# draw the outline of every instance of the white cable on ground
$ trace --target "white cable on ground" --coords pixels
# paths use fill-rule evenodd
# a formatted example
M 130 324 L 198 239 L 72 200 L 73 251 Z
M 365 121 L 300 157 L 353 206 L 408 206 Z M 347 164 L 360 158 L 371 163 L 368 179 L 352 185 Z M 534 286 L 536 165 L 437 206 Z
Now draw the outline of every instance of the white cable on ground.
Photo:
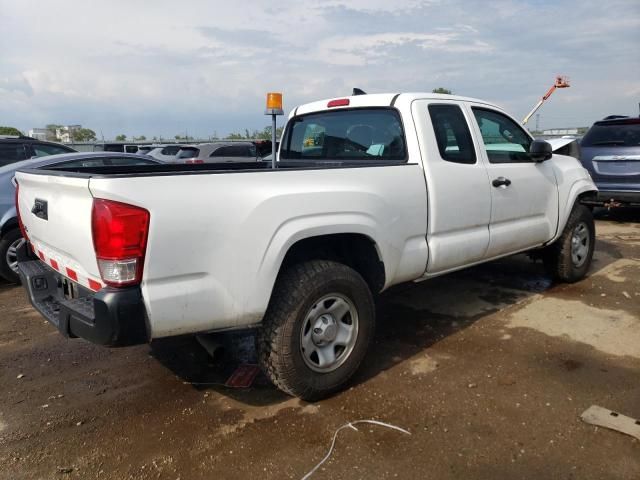
M 409 431 L 394 425 L 375 420 L 357 420 L 343 425 L 337 429 L 334 433 L 330 448 L 328 452 L 320 462 L 301 479 L 303 480 L 307 480 L 329 459 L 334 449 L 338 434 L 342 430 L 346 428 L 351 428 L 357 431 L 359 430 L 353 425 L 364 423 L 372 424 L 396 430 L 407 435 L 412 435 Z

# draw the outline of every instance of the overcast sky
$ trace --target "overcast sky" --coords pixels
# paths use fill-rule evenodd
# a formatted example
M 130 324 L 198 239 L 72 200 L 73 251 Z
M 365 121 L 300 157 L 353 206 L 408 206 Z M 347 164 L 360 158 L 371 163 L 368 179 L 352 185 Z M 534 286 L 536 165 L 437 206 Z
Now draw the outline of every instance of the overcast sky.
M 540 111 L 541 128 L 584 126 L 608 114 L 638 115 L 640 96 L 640 0 L 523 1 L 347 0 L 212 1 L 68 0 L 44 1 L 0 0 L 0 125 L 16 126 L 24 131 L 49 123 L 82 124 L 111 139 L 117 134 L 172 137 L 185 131 L 194 136 L 224 135 L 244 128 L 259 129 L 270 123 L 263 114 L 266 91 L 283 91 L 286 112 L 300 103 L 348 94 L 355 85 L 369 92 L 429 91 L 442 85 L 455 93 L 494 101 L 521 119 L 551 84 L 556 73 L 570 76 L 572 88 L 558 91 Z

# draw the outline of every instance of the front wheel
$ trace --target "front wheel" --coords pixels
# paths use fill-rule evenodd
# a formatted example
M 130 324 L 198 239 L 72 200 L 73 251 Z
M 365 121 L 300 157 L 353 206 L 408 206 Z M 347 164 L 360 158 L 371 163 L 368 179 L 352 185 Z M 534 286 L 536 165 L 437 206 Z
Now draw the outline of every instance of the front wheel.
M 571 213 L 562 234 L 558 240 L 546 248 L 544 254 L 545 265 L 550 274 L 557 280 L 569 283 L 573 283 L 585 277 L 590 267 L 595 245 L 595 226 L 592 213 L 585 205 L 576 204 Z
M 307 401 L 313 401 L 327 396 L 343 387 L 359 367 L 372 340 L 375 327 L 375 310 L 372 295 L 365 281 L 356 271 L 340 263 L 322 260 L 314 260 L 290 267 L 279 276 L 258 339 L 258 353 L 262 369 L 277 387 L 287 393 Z

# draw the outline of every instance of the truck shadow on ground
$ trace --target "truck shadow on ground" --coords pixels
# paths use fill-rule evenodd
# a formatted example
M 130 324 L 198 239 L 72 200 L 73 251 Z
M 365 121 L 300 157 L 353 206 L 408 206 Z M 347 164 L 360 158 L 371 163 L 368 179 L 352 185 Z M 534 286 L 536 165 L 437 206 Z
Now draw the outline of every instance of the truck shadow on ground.
M 374 344 L 365 359 L 362 367 L 351 382 L 352 386 L 360 384 L 425 350 L 445 338 L 502 309 L 507 308 L 554 287 L 541 262 L 534 262 L 524 255 L 518 255 L 418 283 L 404 284 L 391 288 L 377 299 L 377 328 Z M 219 339 L 226 346 L 215 357 L 211 357 L 192 336 L 153 341 L 151 355 L 184 382 L 199 390 L 211 390 L 249 405 L 270 405 L 290 399 L 279 391 L 260 373 L 250 389 L 236 389 L 225 387 L 225 382 L 240 363 L 255 363 L 255 352 L 246 352 L 253 339 L 238 334 L 227 335 Z M 622 256 L 614 245 L 605 241 L 599 241 L 591 273 L 595 273 Z

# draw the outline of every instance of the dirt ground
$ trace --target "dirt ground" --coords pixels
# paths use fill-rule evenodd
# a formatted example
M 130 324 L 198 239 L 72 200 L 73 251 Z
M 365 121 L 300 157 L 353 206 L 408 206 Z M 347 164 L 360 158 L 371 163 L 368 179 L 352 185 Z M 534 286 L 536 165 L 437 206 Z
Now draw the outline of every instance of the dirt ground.
M 574 285 L 553 285 L 538 264 L 519 256 L 422 283 L 399 286 L 379 298 L 376 343 L 349 389 L 328 400 L 309 404 L 284 396 L 259 377 L 251 389 L 228 389 L 221 385 L 236 365 L 230 351 L 224 359 L 213 361 L 193 338 L 179 338 L 123 349 L 104 349 L 79 340 L 65 340 L 29 306 L 20 287 L 0 285 L 0 479 L 193 479 L 300 478 L 322 459 L 338 426 L 360 419 L 375 419 L 407 429 L 411 435 L 373 425 L 341 430 L 332 456 L 312 478 L 325 479 L 385 478 L 458 479 L 640 479 L 640 442 L 622 434 L 582 423 L 578 415 L 594 404 L 640 419 L 640 211 L 599 212 L 597 249 L 590 277 Z

